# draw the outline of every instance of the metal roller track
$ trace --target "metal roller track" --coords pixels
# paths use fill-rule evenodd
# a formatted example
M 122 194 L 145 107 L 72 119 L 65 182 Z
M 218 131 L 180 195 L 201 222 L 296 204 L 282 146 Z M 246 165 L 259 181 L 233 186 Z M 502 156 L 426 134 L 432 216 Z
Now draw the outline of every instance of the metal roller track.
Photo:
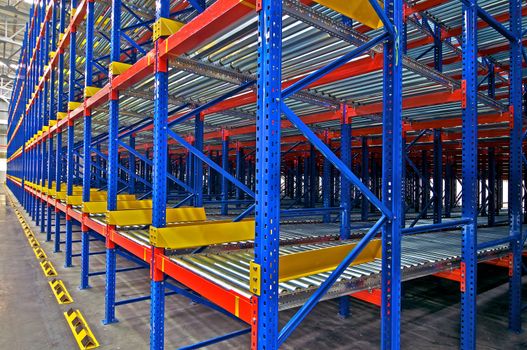
M 309 24 L 314 27 L 342 40 L 354 45 L 361 45 L 371 40 L 368 36 L 358 32 L 322 13 L 293 0 L 285 0 L 283 9 L 286 14 L 298 20 Z M 461 84 L 445 75 L 413 59 L 406 55 L 403 55 L 403 66 L 407 69 L 424 77 L 451 90 L 460 88 Z M 481 103 L 499 111 L 506 111 L 507 107 L 499 102 L 481 93 L 478 93 L 478 101 Z M 372 55 L 382 53 L 382 46 L 378 45 L 370 51 Z
M 461 236 L 458 230 L 438 233 L 431 233 L 404 237 L 402 244 L 402 271 L 404 281 L 456 268 L 459 264 L 461 256 Z M 214 282 L 232 289 L 244 295 L 249 296 L 249 264 L 253 257 L 252 249 L 225 252 L 187 255 L 171 258 L 174 262 Z M 324 299 L 331 299 L 357 291 L 380 287 L 381 259 L 349 267 Z M 328 276 L 330 272 L 325 272 L 284 282 L 279 284 L 280 302 L 280 310 L 301 306 L 309 296 Z M 343 240 L 326 242 L 286 246 L 280 247 L 280 255 L 338 245 L 343 244 Z M 482 243 L 491 240 L 508 236 L 508 227 L 493 227 L 478 230 L 478 242 Z M 504 244 L 478 251 L 478 257 L 480 261 L 501 257 L 508 253 L 508 245 Z

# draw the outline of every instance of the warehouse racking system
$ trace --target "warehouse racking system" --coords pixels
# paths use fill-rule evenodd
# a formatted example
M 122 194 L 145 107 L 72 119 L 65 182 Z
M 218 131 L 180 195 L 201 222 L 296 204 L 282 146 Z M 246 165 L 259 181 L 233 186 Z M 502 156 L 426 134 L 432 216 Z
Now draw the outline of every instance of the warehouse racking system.
M 339 298 L 340 316 L 348 316 L 349 294 L 371 301 L 380 295 L 382 349 L 400 347 L 401 281 L 432 274 L 459 281 L 461 294 L 460 341 L 464 350 L 476 347 L 476 273 L 478 261 L 508 265 L 510 280 L 509 328 L 521 331 L 521 258 L 526 236 L 522 234 L 522 178 L 523 112 L 523 15 L 527 9 L 521 1 L 417 0 L 356 1 L 357 7 L 333 0 L 164 0 L 152 1 L 36 0 L 31 10 L 9 111 L 8 148 L 8 186 L 58 252 L 64 247 L 65 266 L 72 266 L 73 226 L 81 227 L 81 289 L 89 286 L 90 236 L 106 241 L 105 323 L 116 323 L 115 306 L 151 298 L 151 349 L 163 349 L 165 288 L 243 320 L 249 328 L 195 345 L 201 346 L 250 332 L 252 348 L 269 349 L 280 347 L 320 300 Z M 151 296 L 135 300 L 115 301 L 117 253 L 150 267 Z M 299 310 L 279 331 L 278 312 L 298 306 Z M 508 186 L 507 207 L 503 204 L 505 180 Z

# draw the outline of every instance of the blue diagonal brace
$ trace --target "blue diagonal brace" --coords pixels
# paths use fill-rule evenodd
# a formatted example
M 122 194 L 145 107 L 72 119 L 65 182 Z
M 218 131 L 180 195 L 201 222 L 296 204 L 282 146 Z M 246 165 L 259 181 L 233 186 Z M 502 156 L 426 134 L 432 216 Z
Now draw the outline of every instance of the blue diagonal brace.
M 291 334 L 312 310 L 337 280 L 340 276 L 356 258 L 362 251 L 377 233 L 387 219 L 384 214 L 374 225 L 364 237 L 359 241 L 355 247 L 333 271 L 308 300 L 289 321 L 280 332 L 278 340 L 279 347 Z
M 237 179 L 229 173 L 223 170 L 218 164 L 213 161 L 202 152 L 198 150 L 176 133 L 169 129 L 167 134 L 179 143 L 188 150 L 195 156 L 225 177 L 232 183 L 253 198 L 255 197 L 255 193 L 244 184 Z
M 283 112 L 291 123 L 296 126 L 303 135 L 335 166 L 341 173 L 344 176 L 363 193 L 374 206 L 384 215 L 390 218 L 392 217 L 392 213 L 359 179 L 331 150 L 328 146 L 321 141 L 316 135 L 286 104 L 282 102 L 282 108 Z
M 119 145 L 124 148 L 128 151 L 136 156 L 141 160 L 145 162 L 148 166 L 153 166 L 153 162 L 149 159 L 145 157 L 140 153 L 136 150 L 132 148 L 128 145 L 122 141 L 118 141 Z M 186 184 L 173 175 L 167 172 L 167 178 L 168 178 L 186 190 L 187 192 L 194 193 L 194 190 Z

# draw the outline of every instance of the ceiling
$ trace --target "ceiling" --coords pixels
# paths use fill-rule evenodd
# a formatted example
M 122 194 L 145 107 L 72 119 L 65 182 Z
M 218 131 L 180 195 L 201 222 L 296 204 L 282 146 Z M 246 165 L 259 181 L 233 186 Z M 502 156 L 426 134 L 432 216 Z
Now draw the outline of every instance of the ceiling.
M 31 5 L 31 0 L 0 0 L 0 99 L 7 102 L 10 98 L 14 79 L 24 35 L 25 25 Z

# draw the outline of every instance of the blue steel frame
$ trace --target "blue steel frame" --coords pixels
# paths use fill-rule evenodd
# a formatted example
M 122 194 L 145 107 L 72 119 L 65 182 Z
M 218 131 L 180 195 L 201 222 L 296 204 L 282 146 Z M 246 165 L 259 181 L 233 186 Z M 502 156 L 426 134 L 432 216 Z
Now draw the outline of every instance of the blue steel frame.
M 382 192 L 383 203 L 392 211 L 392 219 L 388 220 L 383 229 L 382 240 L 382 283 L 381 324 L 381 349 L 398 349 L 400 345 L 401 282 L 401 231 L 403 214 L 402 197 L 402 171 L 403 163 L 402 134 L 402 51 L 400 47 L 401 33 L 398 29 L 403 27 L 403 5 L 402 0 L 388 1 L 384 2 L 384 10 L 395 28 L 395 32 L 384 45 L 383 133 Z
M 400 40 L 397 28 L 402 28 L 402 1 L 385 4 L 387 15 L 375 1 L 371 3 L 385 25 L 386 32 L 374 39 L 288 87 L 277 97 L 277 92 L 281 90 L 281 1 L 263 1 L 259 14 L 259 49 L 257 139 L 257 176 L 255 262 L 261 265 L 261 293 L 258 302 L 257 334 L 252 334 L 258 348 L 273 349 L 281 345 L 313 308 L 347 267 L 387 221 L 383 231 L 383 311 L 383 347 L 399 348 L 400 283 L 400 235 L 401 165 L 383 163 L 383 178 L 390 178 L 383 185 L 383 203 L 355 176 L 348 166 L 335 155 L 296 115 L 285 103 L 285 99 L 315 80 L 375 45 L 389 38 L 384 51 L 392 53 L 385 56 L 385 72 L 383 152 L 391 155 L 402 150 L 401 126 L 402 51 L 398 48 Z M 283 112 L 289 120 L 329 161 L 381 211 L 382 216 L 358 244 L 339 265 L 319 288 L 291 319 L 280 332 L 278 338 L 274 337 L 278 328 L 277 275 L 278 240 L 272 238 L 279 232 L 279 213 L 268 212 L 280 207 L 279 197 L 280 189 L 280 116 Z M 393 200 L 388 194 L 395 194 Z
M 241 151 L 236 147 L 236 177 L 228 173 L 229 149 L 228 135 L 223 138 L 221 167 L 203 154 L 203 110 L 253 84 L 248 82 L 219 98 L 197 108 L 168 124 L 168 61 L 156 54 L 155 75 L 154 150 L 152 191 L 154 203 L 153 227 L 166 226 L 168 135 L 189 150 L 188 180 L 195 206 L 203 206 L 203 162 L 221 174 L 222 215 L 228 213 L 228 180 L 235 185 L 237 200 L 243 191 L 256 198 L 256 205 L 248 208 L 238 219 L 256 209 L 256 236 L 255 261 L 262 266 L 262 295 L 258 299 L 256 322 L 252 325 L 253 347 L 272 349 L 282 344 L 366 243 L 382 228 L 383 252 L 382 291 L 382 348 L 400 348 L 400 273 L 401 235 L 463 225 L 462 266 L 465 272 L 465 286 L 462 292 L 461 347 L 465 349 L 475 348 L 476 320 L 476 249 L 503 243 L 511 244 L 510 310 L 509 327 L 516 332 L 521 331 L 521 252 L 524 239 L 521 228 L 522 126 L 522 45 L 521 0 L 510 0 L 510 27 L 506 28 L 477 5 L 477 0 L 463 0 L 463 106 L 462 219 L 441 224 L 442 162 L 440 132 L 435 130 L 434 209 L 434 224 L 404 229 L 403 186 L 404 171 L 401 111 L 402 87 L 402 54 L 406 49 L 406 26 L 403 22 L 403 0 L 386 0 L 383 10 L 375 0 L 372 5 L 385 24 L 385 33 L 281 92 L 281 43 L 282 2 L 278 0 L 263 0 L 259 9 L 259 43 L 256 172 L 257 184 L 255 193 L 243 182 Z M 316 147 L 323 155 L 323 209 L 314 209 L 308 212 L 322 212 L 326 222 L 332 209 L 328 198 L 329 175 L 332 164 L 341 172 L 341 239 L 348 239 L 350 234 L 351 185 L 356 186 L 363 195 L 363 217 L 367 217 L 366 205 L 370 201 L 383 214 L 358 246 L 339 266 L 323 285 L 278 334 L 277 257 L 280 214 L 280 118 L 282 112 L 314 146 L 304 169 L 311 176 L 312 184 L 305 188 L 311 201 L 316 195 L 313 184 Z M 379 43 L 384 43 L 384 69 L 382 202 L 351 172 L 351 121 L 347 116 L 346 105 L 342 106 L 342 133 L 340 159 L 328 148 L 329 138 L 322 142 L 285 103 L 286 99 L 320 77 Z M 504 239 L 477 244 L 477 87 L 477 20 L 478 16 L 510 41 L 510 105 L 511 121 L 509 185 L 510 235 Z M 108 210 L 116 210 L 120 168 L 128 174 L 128 192 L 135 193 L 135 180 L 148 177 L 136 175 L 134 131 L 148 124 L 141 122 L 131 130 L 119 130 L 119 91 L 111 91 L 109 134 L 95 141 L 91 136 L 91 110 L 84 110 L 84 135 L 82 145 L 74 145 L 74 125 L 69 123 L 66 156 L 66 176 L 67 194 L 71 195 L 75 181 L 81 176 L 81 157 L 75 150 L 83 147 L 83 201 L 90 201 L 92 147 L 108 139 Z M 14 96 L 22 89 L 23 102 L 30 100 L 31 88 L 38 83 L 49 55 L 57 46 L 56 30 L 58 11 L 60 7 L 59 32 L 65 32 L 66 0 L 53 3 L 52 20 L 45 19 L 47 1 L 38 1 L 31 9 L 32 29 L 45 24 L 36 60 L 29 65 L 39 34 L 27 26 L 18 74 L 25 78 L 15 81 Z M 64 177 L 62 137 L 59 129 L 55 146 L 52 136 L 27 151 L 22 141 L 22 187 L 26 180 L 51 188 L 53 179 L 59 192 Z M 54 72 L 29 108 L 22 125 L 23 134 L 14 135 L 23 141 L 56 118 L 56 111 L 65 112 L 64 89 L 64 52 L 58 52 L 59 57 L 57 85 Z M 151 260 L 151 348 L 162 349 L 165 288 L 165 276 Z M 111 61 L 120 61 L 120 39 L 123 38 L 139 51 L 145 50 L 123 32 L 134 28 L 121 28 L 121 5 L 140 21 L 135 26 L 149 27 L 150 21 L 142 21 L 119 0 L 112 0 Z M 115 286 L 116 256 L 115 244 L 108 239 L 106 243 L 106 294 L 105 323 L 115 322 Z M 51 206 L 25 191 L 20 192 L 24 205 L 50 241 L 51 237 Z M 93 1 L 87 1 L 85 88 L 93 85 L 93 67 L 98 65 L 93 57 Z M 89 274 L 89 230 L 82 226 L 81 288 L 87 288 Z M 72 27 L 70 42 L 70 67 L 68 101 L 75 101 L 77 95 L 75 73 L 76 32 Z M 168 128 L 195 116 L 195 137 L 193 146 Z M 434 67 L 442 71 L 441 28 L 435 23 L 433 29 L 423 18 L 434 37 Z M 66 266 L 71 266 L 73 218 L 66 217 Z M 156 2 L 156 19 L 170 18 L 170 1 L 160 0 Z M 494 63 L 488 61 L 488 96 L 495 97 Z M 60 212 L 55 209 L 55 252 L 60 250 Z M 128 170 L 119 164 L 119 145 L 129 150 Z M 339 308 L 340 315 L 347 316 L 349 312 L 348 298 L 342 297 Z M 205 1 L 190 0 L 191 5 L 200 13 L 205 9 Z M 21 112 L 9 106 L 9 121 Z M 130 134 L 129 147 L 117 140 Z M 165 38 L 159 38 L 155 43 L 157 54 Z M 489 150 L 489 169 L 494 161 L 494 150 Z M 137 156 L 146 167 L 149 158 Z M 363 158 L 367 153 L 367 143 L 363 142 Z M 489 200 L 489 225 L 493 213 Z M 98 148 L 96 157 L 102 161 L 103 155 Z M 282 211 L 283 216 L 292 215 L 294 211 Z M 494 183 L 488 193 L 494 196 Z M 76 0 L 72 0 L 71 9 L 76 7 Z M 367 171 L 361 178 L 366 183 Z M 100 170 L 100 162 L 92 166 Z M 425 213 L 429 204 L 423 202 Z
M 110 91 L 109 110 L 108 152 L 107 171 L 107 211 L 117 210 L 117 204 L 119 157 L 118 153 L 119 113 L 119 91 L 114 90 Z M 106 240 L 106 270 L 105 309 L 105 318 L 102 323 L 109 324 L 117 322 L 115 315 L 115 295 L 116 273 L 116 249 L 115 244 L 107 235 Z M 111 12 L 111 31 L 110 60 L 115 63 L 120 61 L 121 4 L 121 0 L 112 0 Z M 110 83 L 115 76 L 110 75 Z
M 222 130 L 222 166 L 223 172 L 229 173 L 229 138 L 227 130 Z M 229 188 L 227 178 L 224 176 L 222 176 L 221 181 L 221 197 L 222 201 L 221 208 L 221 215 L 228 215 L 228 194 Z
M 340 178 L 341 183 L 340 202 L 341 209 L 340 226 L 340 239 L 350 239 L 351 203 L 351 183 L 347 178 L 341 175 Z M 351 146 L 352 128 L 351 119 L 347 115 L 347 106 L 343 105 L 341 108 L 342 115 L 341 128 L 341 160 L 346 166 L 351 168 L 352 162 Z M 339 299 L 339 315 L 344 318 L 349 317 L 349 307 L 350 309 L 349 297 L 345 296 Z M 326 158 L 324 163 L 329 162 Z
M 256 321 L 251 325 L 252 343 L 252 348 L 272 350 L 278 348 L 278 263 L 280 216 L 280 179 L 281 175 L 280 160 L 281 145 L 280 141 L 281 109 L 282 13 L 282 0 L 262 0 L 258 16 L 258 31 L 259 35 L 258 46 L 258 81 L 256 126 L 257 130 L 256 139 L 255 239 L 254 258 L 255 262 L 261 266 L 261 294 L 258 298 Z
M 83 146 L 83 173 L 82 202 L 90 202 L 91 185 L 92 175 L 91 155 L 92 131 L 92 121 L 91 110 L 88 108 L 84 108 L 84 123 Z M 87 4 L 85 37 L 86 35 L 85 56 L 85 92 L 93 85 L 93 56 L 94 34 L 94 24 L 95 20 L 94 7 L 94 2 L 90 0 Z M 85 289 L 89 288 L 89 273 L 90 241 L 90 233 L 88 228 L 82 225 L 81 248 L 81 268 L 80 289 Z
M 154 92 L 155 96 L 153 138 L 154 148 L 153 161 L 154 165 L 152 198 L 153 202 L 152 226 L 159 228 L 166 226 L 167 180 L 166 175 L 167 171 L 168 143 L 167 127 L 168 121 L 168 58 L 159 56 L 160 47 L 163 43 L 164 38 L 158 38 L 155 42 L 155 61 L 154 68 L 155 88 Z M 164 348 L 164 320 L 165 288 L 164 273 L 156 267 L 156 253 L 161 249 L 152 247 L 152 260 L 150 265 L 151 289 L 150 345 L 150 349 L 160 350 Z M 170 14 L 170 0 L 157 0 L 156 5 L 156 19 L 169 18 Z M 202 125 L 201 116 L 197 115 L 196 120 L 196 129 L 201 135 L 201 139 L 198 143 L 202 142 Z
M 49 103 L 50 107 L 49 116 L 50 121 L 54 120 L 56 123 L 56 116 L 57 108 L 56 110 L 55 85 L 56 85 L 55 78 L 56 76 L 54 70 L 51 73 L 49 90 L 50 88 Z M 54 146 L 53 137 L 49 136 L 49 150 L 48 181 L 47 186 L 48 190 L 52 190 L 52 182 L 53 180 L 57 181 L 55 170 L 56 164 L 53 164 L 53 152 Z M 57 12 L 58 8 L 57 3 L 53 2 L 51 24 L 50 22 L 51 38 L 51 51 L 56 51 L 57 43 Z M 46 241 L 51 241 L 52 237 L 52 207 L 48 202 L 47 209 L 47 218 L 46 237 Z
M 525 240 L 522 231 L 522 150 L 522 119 L 522 52 L 523 48 L 522 41 L 522 0 L 510 0 L 510 20 L 509 31 L 504 33 L 505 29 L 501 30 L 493 26 L 496 29 L 510 40 L 510 89 L 509 100 L 511 113 L 510 150 L 509 189 L 510 241 L 512 253 L 509 293 L 509 328 L 516 332 L 521 332 L 522 288 L 521 282 L 522 268 L 522 251 Z M 512 35 L 504 35 L 508 33 Z
M 67 159 L 66 163 L 67 169 L 67 188 L 66 193 L 68 197 L 73 194 L 73 188 L 75 168 L 74 151 L 74 123 L 69 121 L 68 126 L 67 153 Z M 68 87 L 68 102 L 75 102 L 76 98 L 75 93 L 76 58 L 76 28 L 72 26 L 70 37 L 69 64 L 70 69 Z M 72 267 L 72 234 L 73 222 L 72 218 L 66 216 L 66 226 L 65 249 L 65 267 Z M 71 0 L 70 8 L 76 8 L 77 4 L 77 0 Z
M 465 288 L 461 290 L 461 308 L 460 345 L 462 349 L 475 349 L 476 333 L 476 322 L 477 250 L 477 198 L 478 194 L 477 161 L 477 66 L 476 58 L 477 54 L 477 19 L 476 0 L 472 0 L 463 4 L 463 33 L 462 48 L 463 54 L 462 58 L 463 68 L 462 77 L 466 90 L 463 103 L 462 132 L 463 143 L 462 156 L 462 219 L 470 220 L 468 224 L 463 227 L 462 240 L 462 256 L 461 269 L 465 271 Z

